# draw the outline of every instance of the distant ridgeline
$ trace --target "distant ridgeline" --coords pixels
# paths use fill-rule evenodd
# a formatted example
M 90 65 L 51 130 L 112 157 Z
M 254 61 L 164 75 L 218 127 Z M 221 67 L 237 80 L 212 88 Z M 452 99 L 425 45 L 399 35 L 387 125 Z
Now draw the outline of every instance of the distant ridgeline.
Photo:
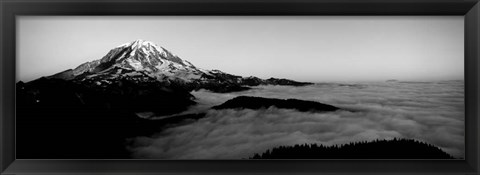
M 315 144 L 308 144 L 289 146 L 279 146 L 260 154 L 255 154 L 249 159 L 455 159 L 453 157 L 439 148 L 430 144 L 411 139 L 395 139 L 391 140 L 378 140 L 367 142 L 354 142 L 338 146 L 338 145 L 327 146 Z
M 212 109 L 254 109 L 267 108 L 273 106 L 278 108 L 291 109 L 295 109 L 302 112 L 322 112 L 335 111 L 341 109 L 331 105 L 323 104 L 318 102 L 302 100 L 294 99 L 288 99 L 284 100 L 282 99 L 266 98 L 260 97 L 242 96 L 238 96 L 220 105 L 212 107 Z

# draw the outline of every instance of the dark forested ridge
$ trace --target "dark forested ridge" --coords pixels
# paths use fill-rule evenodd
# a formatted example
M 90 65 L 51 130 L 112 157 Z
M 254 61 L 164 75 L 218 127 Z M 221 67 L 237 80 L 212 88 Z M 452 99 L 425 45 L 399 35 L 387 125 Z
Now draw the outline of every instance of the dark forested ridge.
M 52 158 L 129 158 L 130 154 L 125 148 L 125 138 L 152 134 L 166 127 L 202 118 L 206 114 L 190 114 L 177 116 L 159 120 L 151 120 L 138 117 L 136 113 L 150 112 L 157 116 L 176 114 L 186 110 L 190 106 L 196 104 L 194 96 L 189 92 L 192 88 L 185 84 L 162 81 L 158 81 L 147 76 L 139 75 L 122 76 L 123 74 L 113 79 L 105 78 L 101 75 L 80 81 L 75 81 L 52 77 L 45 77 L 25 83 L 20 81 L 16 85 L 16 98 L 17 158 L 21 159 Z M 218 88 L 217 91 L 221 91 L 225 87 L 230 90 L 243 86 L 217 86 L 211 83 L 211 88 L 206 89 Z
M 453 157 L 436 146 L 426 143 L 411 139 L 395 139 L 391 140 L 378 140 L 367 142 L 354 142 L 338 146 L 338 145 L 329 146 L 314 144 L 306 144 L 290 146 L 279 146 L 260 154 L 256 154 L 249 159 L 455 159 Z
M 267 108 L 271 106 L 274 106 L 278 108 L 291 109 L 295 109 L 299 111 L 306 112 L 319 112 L 334 111 L 340 109 L 340 108 L 331 105 L 323 104 L 318 102 L 302 100 L 294 99 L 286 99 L 288 100 L 269 98 L 258 97 L 244 96 L 238 96 L 220 105 L 212 107 L 214 109 L 254 109 Z
M 52 158 L 129 158 L 130 154 L 125 148 L 125 138 L 146 134 L 150 134 L 164 125 L 176 123 L 189 118 L 199 118 L 195 115 L 184 116 L 173 119 L 161 121 L 152 121 L 136 117 L 136 112 L 150 111 L 158 115 L 165 115 L 177 113 L 186 110 L 188 106 L 195 104 L 194 97 L 187 91 L 162 84 L 156 81 L 139 83 L 126 79 L 120 79 L 114 83 L 104 87 L 86 83 L 81 84 L 66 80 L 42 78 L 28 83 L 18 82 L 16 89 L 16 140 L 17 158 L 21 159 Z

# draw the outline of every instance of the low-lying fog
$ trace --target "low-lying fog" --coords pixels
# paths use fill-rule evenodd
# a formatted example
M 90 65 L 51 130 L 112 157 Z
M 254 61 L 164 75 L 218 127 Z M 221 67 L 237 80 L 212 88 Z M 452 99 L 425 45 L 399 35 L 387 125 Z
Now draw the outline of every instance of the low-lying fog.
M 321 83 L 314 85 L 301 87 L 279 86 L 259 86 L 247 91 L 222 94 L 202 90 L 192 92 L 199 104 L 191 108 L 187 113 L 206 112 L 206 117 L 192 123 L 167 129 L 150 137 L 143 137 L 131 138 L 133 143 L 129 147 L 135 158 L 186 159 L 236 159 L 247 158 L 256 153 L 261 153 L 276 146 L 309 143 L 318 143 L 327 145 L 377 139 L 406 138 L 412 138 L 432 144 L 439 147 L 448 153 L 458 158 L 464 158 L 464 81 L 444 81 L 442 82 L 390 82 L 344 84 L 338 83 Z M 332 105 L 349 110 L 340 110 L 335 112 L 319 113 L 308 113 L 271 107 L 267 109 L 255 110 L 246 109 L 242 110 L 208 110 L 208 108 L 226 101 L 240 95 L 254 96 L 285 99 L 290 98 L 309 100 Z

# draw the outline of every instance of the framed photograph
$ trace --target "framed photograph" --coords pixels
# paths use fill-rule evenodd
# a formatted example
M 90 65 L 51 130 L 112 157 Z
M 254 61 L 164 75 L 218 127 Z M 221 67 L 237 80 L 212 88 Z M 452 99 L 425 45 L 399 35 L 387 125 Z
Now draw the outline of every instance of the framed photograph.
M 1 12 L 0 137 L 0 169 L 3 174 L 57 173 L 208 174 L 216 173 L 237 174 L 320 173 L 343 174 L 369 173 L 454 174 L 478 174 L 480 168 L 478 130 L 478 57 L 480 4 L 475 0 L 459 1 L 449 0 L 329 1 L 325 0 L 279 1 L 261 0 L 224 2 L 215 0 L 203 1 L 19 1 L 1 1 Z

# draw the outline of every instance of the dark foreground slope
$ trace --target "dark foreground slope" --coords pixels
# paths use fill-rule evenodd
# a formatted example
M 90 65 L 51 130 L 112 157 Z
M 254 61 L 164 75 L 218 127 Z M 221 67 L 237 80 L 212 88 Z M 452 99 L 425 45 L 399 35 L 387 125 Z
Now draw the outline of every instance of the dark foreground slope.
M 394 139 L 392 140 L 379 140 L 368 142 L 356 142 L 338 146 L 336 145 L 332 146 L 328 146 L 313 144 L 308 144 L 289 146 L 283 146 L 277 147 L 260 154 L 256 154 L 249 159 L 453 159 L 453 157 L 440 149 L 432 145 L 411 139 Z
M 177 113 L 185 110 L 189 106 L 195 104 L 193 97 L 188 92 L 173 88 L 154 82 L 145 82 L 140 84 L 127 80 L 120 80 L 107 86 L 95 86 L 91 84 L 79 84 L 69 81 L 58 79 L 49 79 L 43 78 L 27 83 L 17 83 L 16 126 L 16 144 L 17 158 L 21 159 L 50 158 L 129 158 L 129 154 L 125 148 L 125 138 L 141 135 L 151 128 L 144 125 L 149 122 L 135 116 L 136 112 L 150 111 L 160 115 Z M 162 126 L 157 124 L 157 128 Z
M 267 108 L 273 106 L 278 108 L 291 109 L 295 109 L 299 111 L 306 112 L 321 112 L 334 111 L 340 109 L 334 106 L 312 101 L 308 101 L 295 99 L 286 99 L 288 100 L 269 98 L 258 97 L 244 96 L 238 96 L 220 105 L 212 107 L 214 109 L 254 109 Z

